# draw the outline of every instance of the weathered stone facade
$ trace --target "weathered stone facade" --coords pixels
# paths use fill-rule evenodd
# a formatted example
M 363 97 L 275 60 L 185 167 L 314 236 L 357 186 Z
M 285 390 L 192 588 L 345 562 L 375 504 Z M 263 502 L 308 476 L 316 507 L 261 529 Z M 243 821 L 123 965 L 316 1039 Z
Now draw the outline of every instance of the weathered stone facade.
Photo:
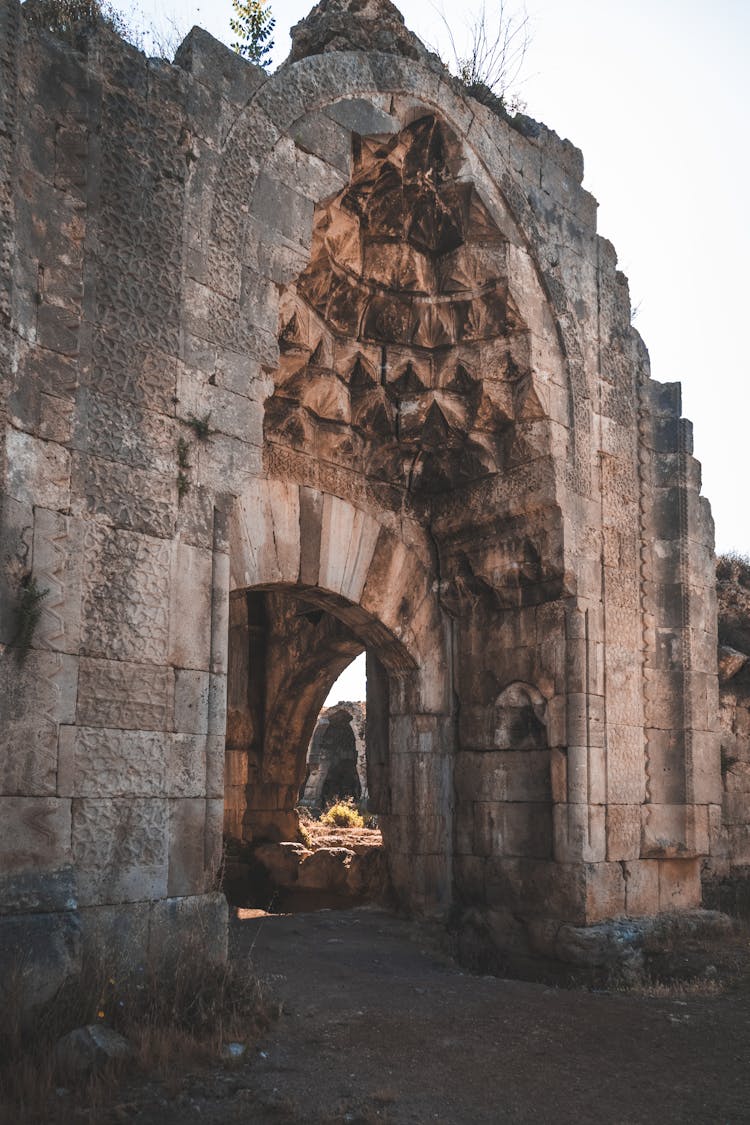
M 721 800 L 712 526 L 676 385 L 652 383 L 613 247 L 596 233 L 596 201 L 583 189 L 581 152 L 529 118 L 505 119 L 469 97 L 406 29 L 386 0 L 324 2 L 296 32 L 291 60 L 271 77 L 195 29 L 172 64 L 152 60 L 102 30 L 79 53 L 26 27 L 17 0 L 0 0 L 0 407 L 3 427 L 0 597 L 2 934 L 56 933 L 58 959 L 74 958 L 79 934 L 109 934 L 133 952 L 160 945 L 192 913 L 207 912 L 220 935 L 222 900 L 212 891 L 223 829 L 245 840 L 291 839 L 307 744 L 329 686 L 357 652 L 368 650 L 367 737 L 370 805 L 380 816 L 392 883 L 405 904 L 485 928 L 491 942 L 550 953 L 560 927 L 696 906 Z M 45 594 L 28 653 L 18 647 L 18 625 L 32 579 Z
M 704 863 L 704 887 L 707 904 L 750 917 L 750 564 L 741 558 L 721 557 L 717 565 L 717 585 L 719 612 L 719 680 L 723 798 L 721 817 L 714 829 L 711 855 Z

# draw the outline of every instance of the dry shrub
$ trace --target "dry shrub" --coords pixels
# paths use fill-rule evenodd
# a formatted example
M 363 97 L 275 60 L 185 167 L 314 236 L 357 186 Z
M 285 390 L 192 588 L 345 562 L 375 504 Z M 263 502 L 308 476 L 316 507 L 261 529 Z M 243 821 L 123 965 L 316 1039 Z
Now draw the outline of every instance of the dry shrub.
M 750 655 L 750 557 L 735 552 L 731 552 L 717 557 L 716 565 L 718 604 L 718 624 L 719 642 Z
M 108 969 L 106 957 L 87 958 L 79 975 L 65 984 L 53 999 L 36 1013 L 30 1025 L 24 1028 L 18 1020 L 5 1020 L 0 1032 L 0 1122 L 69 1121 L 72 1099 L 91 1110 L 111 1102 L 128 1065 L 174 1085 L 188 1069 L 217 1061 L 223 1044 L 230 1041 L 253 1042 L 279 1013 L 249 961 L 220 964 L 207 960 L 200 941 L 189 942 L 168 962 L 147 965 L 118 980 Z M 74 1028 L 101 1022 L 124 1035 L 133 1049 L 131 1064 L 113 1063 L 91 1077 L 82 1076 L 74 1082 L 55 1065 L 55 1043 Z M 71 1095 L 61 1100 L 56 1089 L 64 1085 Z
M 364 819 L 358 810 L 353 799 L 349 798 L 345 800 L 336 799 L 324 812 L 321 818 L 321 823 L 338 827 L 345 827 L 360 828 L 364 827 Z

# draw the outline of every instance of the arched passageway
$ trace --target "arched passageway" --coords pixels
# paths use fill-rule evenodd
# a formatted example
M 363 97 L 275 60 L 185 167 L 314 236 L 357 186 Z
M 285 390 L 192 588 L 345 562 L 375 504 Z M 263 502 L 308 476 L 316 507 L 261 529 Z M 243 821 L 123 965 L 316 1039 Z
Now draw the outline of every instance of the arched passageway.
M 229 836 L 249 842 L 295 840 L 298 822 L 295 810 L 306 775 L 308 749 L 324 701 L 340 672 L 362 651 L 368 650 L 368 785 L 373 811 L 388 813 L 388 762 L 391 679 L 397 680 L 396 694 L 402 694 L 405 681 L 416 673 L 407 651 L 394 643 L 385 646 L 376 644 L 379 630 L 360 625 L 356 631 L 335 615 L 332 599 L 319 591 L 305 591 L 304 596 L 284 586 L 265 590 L 237 591 L 231 598 L 227 738 L 228 778 L 225 827 Z M 350 729 L 351 753 L 338 755 L 337 767 L 323 783 L 324 796 L 361 794 L 361 786 L 357 775 L 355 739 Z
M 249 843 L 296 839 L 298 791 L 304 778 L 307 748 L 326 695 L 341 671 L 359 652 L 367 651 L 367 726 L 369 803 L 379 817 L 394 887 L 415 906 L 444 910 L 450 901 L 452 876 L 452 696 L 448 676 L 447 635 L 428 571 L 418 553 L 384 525 L 340 498 L 279 482 L 267 482 L 242 496 L 231 519 L 231 579 L 225 830 L 229 837 Z
M 314 208 L 309 262 L 280 294 L 278 331 L 279 359 L 264 410 L 263 453 L 268 479 L 250 485 L 234 505 L 230 535 L 232 556 L 226 831 L 244 842 L 294 840 L 306 751 L 324 698 L 341 669 L 363 648 L 369 653 L 367 732 L 369 806 L 379 816 L 396 891 L 413 906 L 443 909 L 457 897 L 473 899 L 477 859 L 553 860 L 553 745 L 547 729 L 566 688 L 564 670 L 548 661 L 565 634 L 563 544 L 550 409 L 550 375 L 562 383 L 560 357 L 550 339 L 549 313 L 507 210 L 491 187 L 484 199 L 468 170 L 465 149 L 452 128 L 436 112 L 412 110 L 401 128 L 386 136 L 352 136 L 351 172 L 345 185 Z M 546 364 L 546 384 L 537 376 L 540 360 Z

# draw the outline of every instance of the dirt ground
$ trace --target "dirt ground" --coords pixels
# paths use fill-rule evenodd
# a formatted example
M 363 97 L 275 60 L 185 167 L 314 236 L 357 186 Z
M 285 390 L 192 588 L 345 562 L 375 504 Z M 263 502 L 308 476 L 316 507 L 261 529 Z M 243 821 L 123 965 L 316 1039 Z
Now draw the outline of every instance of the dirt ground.
M 163 1084 L 141 1082 L 124 1091 L 116 1109 L 94 1120 L 181 1125 L 186 1122 L 233 1123 L 437 1123 L 441 1125 L 496 1123 L 704 1123 L 731 1125 L 750 1121 L 750 986 L 745 978 L 723 991 L 653 997 L 619 993 L 565 989 L 466 974 L 447 957 L 440 931 L 416 925 L 373 908 L 288 915 L 264 915 L 248 910 L 232 921 L 232 956 L 250 960 L 284 1004 L 280 1018 L 243 1061 L 183 1078 L 167 1092 Z

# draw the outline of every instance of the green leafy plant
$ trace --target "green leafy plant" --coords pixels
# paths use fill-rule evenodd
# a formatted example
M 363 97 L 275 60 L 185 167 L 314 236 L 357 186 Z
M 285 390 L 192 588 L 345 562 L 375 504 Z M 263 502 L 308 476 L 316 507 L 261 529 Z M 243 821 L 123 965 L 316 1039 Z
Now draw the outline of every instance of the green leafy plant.
M 49 588 L 39 589 L 35 577 L 27 576 L 22 585 L 21 595 L 17 609 L 17 625 L 13 643 L 20 663 L 24 662 L 30 649 L 32 641 L 42 613 L 42 601 L 49 593 Z
M 211 415 L 209 411 L 204 417 L 200 418 L 191 413 L 186 420 L 186 424 L 191 428 L 198 439 L 202 441 L 207 441 L 212 432 L 209 424 Z
M 274 46 L 274 41 L 271 36 L 275 25 L 275 20 L 271 13 L 270 5 L 265 6 L 258 0 L 232 0 L 232 6 L 236 16 L 230 19 L 230 29 L 239 38 L 230 45 L 238 53 L 257 65 L 268 67 L 271 63 L 270 55 Z
M 188 470 L 190 469 L 189 454 L 189 444 L 183 437 L 179 437 L 177 444 L 177 461 L 178 465 L 177 484 L 178 497 L 180 502 L 189 490 L 189 483 Z
M 178 465 L 180 469 L 190 469 L 189 458 L 189 443 L 182 437 L 178 438 L 177 447 Z

